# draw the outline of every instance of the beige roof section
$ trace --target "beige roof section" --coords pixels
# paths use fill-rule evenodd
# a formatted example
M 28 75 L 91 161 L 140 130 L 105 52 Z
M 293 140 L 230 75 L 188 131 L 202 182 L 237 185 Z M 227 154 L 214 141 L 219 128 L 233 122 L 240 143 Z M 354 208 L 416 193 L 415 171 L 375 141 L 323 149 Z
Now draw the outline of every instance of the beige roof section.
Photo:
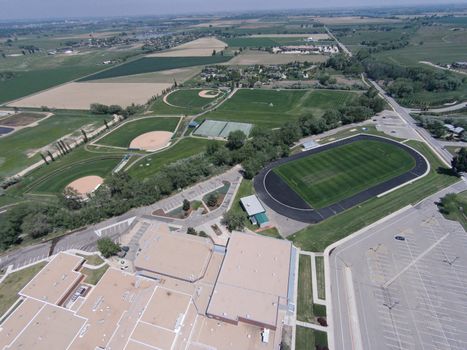
M 174 291 L 159 287 L 158 287 L 149 302 L 142 316 L 141 321 L 157 326 L 171 330 L 176 330 L 180 328 L 182 319 L 186 312 L 191 299 L 191 296 Z
M 270 341 L 266 343 L 261 342 L 261 328 L 243 323 L 237 325 L 233 325 L 205 317 L 198 317 L 191 339 L 191 345 L 187 348 L 190 350 L 204 350 L 208 349 L 227 350 L 236 350 L 277 349 L 278 345 L 273 341 L 275 334 L 274 330 L 270 332 Z
M 0 326 L 0 349 L 3 349 L 7 345 L 11 343 L 16 337 L 26 326 L 39 311 L 44 307 L 45 303 L 31 299 L 25 299 L 16 309 Z
M 70 349 L 95 349 L 96 346 L 106 347 L 111 341 L 115 340 L 115 346 L 112 342 L 112 350 L 123 348 L 145 307 L 154 291 L 155 286 L 155 282 L 147 279 L 139 277 L 111 268 L 109 268 L 98 283 L 87 297 L 85 301 L 78 311 L 77 314 L 88 319 L 81 333 L 72 344 Z
M 81 265 L 84 260 L 83 258 L 65 253 L 59 253 L 18 293 L 21 295 L 26 296 L 51 303 L 58 304 L 64 297 L 79 281 L 83 275 L 75 270 Z
M 270 238 L 262 236 L 233 232 L 227 247 L 227 251 L 208 309 L 208 315 L 234 320 L 242 318 L 274 327 L 276 323 L 279 298 L 287 299 L 289 271 L 292 244 L 288 241 Z
M 143 344 L 134 340 L 129 340 L 128 344 L 126 345 L 125 350 L 154 350 L 154 348 L 150 346 L 146 345 Z
M 132 339 L 151 346 L 158 349 L 165 349 L 170 350 L 172 346 L 176 334 L 174 332 L 161 328 L 152 325 L 147 323 L 139 322 L 134 330 L 132 334 Z
M 66 349 L 78 333 L 85 322 L 82 318 L 75 316 L 75 314 L 63 308 L 47 304 L 38 313 L 20 335 L 7 349 L 30 349 L 39 350 Z
M 177 233 L 170 233 L 167 224 L 154 224 L 147 230 L 139 241 L 139 245 L 141 250 L 135 260 L 134 265 L 137 271 L 146 271 L 187 281 L 195 281 L 203 277 L 211 257 L 213 248 L 213 244 L 209 239 Z

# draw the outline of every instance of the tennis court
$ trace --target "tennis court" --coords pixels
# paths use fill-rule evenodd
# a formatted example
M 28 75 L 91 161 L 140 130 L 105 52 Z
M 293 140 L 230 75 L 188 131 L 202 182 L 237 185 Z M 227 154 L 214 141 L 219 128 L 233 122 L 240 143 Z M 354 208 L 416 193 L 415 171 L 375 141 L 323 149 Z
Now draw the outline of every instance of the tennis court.
M 227 138 L 230 132 L 240 130 L 244 132 L 248 137 L 253 125 L 248 123 L 231 122 L 212 120 L 205 120 L 195 131 L 193 134 L 197 136 L 208 137 L 223 138 Z

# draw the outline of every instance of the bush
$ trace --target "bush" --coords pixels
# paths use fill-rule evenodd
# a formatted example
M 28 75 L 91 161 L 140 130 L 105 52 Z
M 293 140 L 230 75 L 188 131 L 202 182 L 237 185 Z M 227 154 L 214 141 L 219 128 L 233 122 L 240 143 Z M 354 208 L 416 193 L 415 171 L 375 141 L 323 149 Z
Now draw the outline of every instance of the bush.
M 225 213 L 221 223 L 227 227 L 229 231 L 231 231 L 235 230 L 239 231 L 243 230 L 246 224 L 246 221 L 245 214 L 241 212 L 237 211 L 230 211 L 226 213 Z
M 217 204 L 218 199 L 218 195 L 216 193 L 212 193 L 208 196 L 207 201 L 207 205 L 210 207 L 215 207 Z

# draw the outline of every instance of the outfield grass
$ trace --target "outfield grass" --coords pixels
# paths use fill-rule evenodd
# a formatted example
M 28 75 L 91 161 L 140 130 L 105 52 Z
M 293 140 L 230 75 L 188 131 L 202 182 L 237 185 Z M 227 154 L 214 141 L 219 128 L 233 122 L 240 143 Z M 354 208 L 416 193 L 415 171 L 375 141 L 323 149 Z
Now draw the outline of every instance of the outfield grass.
M 385 181 L 407 172 L 415 166 L 415 161 L 408 153 L 394 145 L 372 140 L 363 140 L 344 145 L 281 165 L 274 170 L 287 184 L 309 204 L 314 208 L 322 208 L 340 201 Z
M 124 64 L 86 77 L 79 80 L 80 81 L 86 81 L 104 79 L 137 74 L 154 72 L 171 69 L 196 66 L 216 64 L 228 61 L 232 57 L 217 55 L 216 56 L 198 57 L 144 57 Z
M 32 266 L 13 273 L 6 277 L 6 278 L 0 285 L 0 316 L 4 314 L 14 303 L 18 298 L 18 293 L 40 270 L 46 265 L 45 261 Z
M 296 326 L 296 337 L 295 350 L 310 350 L 314 349 L 318 345 L 322 347 L 327 346 L 327 333 L 325 332 L 318 331 L 300 326 Z
M 438 169 L 445 169 L 443 163 L 436 157 L 425 143 L 414 141 L 408 141 L 407 144 L 415 148 L 425 156 L 430 163 L 431 167 L 429 174 L 415 182 L 382 197 L 371 199 L 360 205 L 347 210 L 317 224 L 311 225 L 304 229 L 290 236 L 289 239 L 293 241 L 295 245 L 305 250 L 318 252 L 322 251 L 331 244 L 388 215 L 409 204 L 413 204 L 442 189 L 458 181 L 459 178 L 446 174 L 446 171 L 438 171 Z
M 209 119 L 252 123 L 262 127 L 272 128 L 279 127 L 284 123 L 291 120 L 297 120 L 302 114 L 311 113 L 320 116 L 324 114 L 326 110 L 335 109 L 350 101 L 358 95 L 354 92 L 326 90 L 286 90 L 252 89 L 240 89 L 234 95 L 215 110 L 204 115 L 201 119 Z
M 128 147 L 133 139 L 142 134 L 153 131 L 174 131 L 179 121 L 179 118 L 171 117 L 154 117 L 150 118 L 144 118 L 130 121 L 112 131 L 96 143 L 100 145 L 105 145 L 119 147 Z
M 85 125 L 94 124 L 103 124 L 104 117 L 100 116 L 95 116 L 81 112 L 68 113 L 66 112 L 58 112 L 53 116 L 48 118 L 40 122 L 37 126 L 24 128 L 8 136 L 0 138 L 0 177 L 12 175 L 26 167 L 42 159 L 38 153 L 33 156 L 28 157 L 28 153 L 35 150 L 43 147 L 66 135 L 71 133 Z
M 146 178 L 155 174 L 164 166 L 179 160 L 193 156 L 204 152 L 208 143 L 213 142 L 217 142 L 212 140 L 193 138 L 186 138 L 181 140 L 172 147 L 160 152 L 145 157 L 142 161 L 135 163 L 133 167 L 129 169 L 129 174 L 141 179 Z
M 196 109 L 201 110 L 205 106 L 215 100 L 215 98 L 208 98 L 200 97 L 199 93 L 206 89 L 184 89 L 182 90 L 178 90 L 171 93 L 167 96 L 167 101 L 171 104 L 183 108 L 192 109 Z

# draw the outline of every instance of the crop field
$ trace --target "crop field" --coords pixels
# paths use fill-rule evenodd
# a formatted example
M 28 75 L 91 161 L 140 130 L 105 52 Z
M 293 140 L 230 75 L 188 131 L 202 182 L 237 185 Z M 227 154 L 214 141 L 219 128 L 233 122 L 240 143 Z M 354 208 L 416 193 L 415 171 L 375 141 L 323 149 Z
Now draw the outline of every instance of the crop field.
M 229 47 L 270 47 L 288 45 L 304 45 L 305 43 L 304 39 L 307 36 L 297 37 L 274 37 L 240 37 L 227 39 L 225 40 Z
M 95 144 L 119 147 L 128 147 L 133 139 L 144 133 L 152 131 L 174 131 L 179 121 L 179 118 L 173 117 L 152 117 L 150 118 L 145 118 L 129 121 L 111 132 L 95 143 Z
M 225 49 L 227 45 L 226 43 L 217 39 L 213 37 L 204 37 L 180 45 L 171 49 L 164 51 L 150 54 L 146 57 L 194 57 L 211 56 L 214 51 L 219 52 Z
M 154 72 L 179 68 L 204 65 L 216 64 L 228 61 L 232 57 L 216 55 L 217 56 L 197 57 L 144 57 L 124 64 L 83 78 L 79 81 L 86 81 L 111 78 L 131 75 Z
M 58 112 L 57 114 L 42 121 L 36 126 L 31 128 L 27 127 L 20 130 L 11 135 L 0 138 L 0 176 L 7 176 L 12 175 L 26 167 L 40 160 L 40 156 L 36 151 L 45 146 L 66 135 L 71 133 L 85 125 L 97 125 L 103 124 L 103 117 L 82 113 L 72 113 Z
M 185 158 L 187 158 L 204 152 L 209 142 L 219 142 L 204 139 L 194 138 L 186 138 L 181 140 L 172 147 L 168 149 L 148 156 L 136 163 L 128 170 L 130 175 L 140 178 L 146 178 L 158 172 L 163 166 Z
M 325 90 L 284 90 L 248 89 L 241 89 L 236 92 L 235 95 L 215 110 L 204 115 L 202 119 L 209 119 L 250 123 L 260 126 L 271 128 L 278 127 L 290 120 L 296 120 L 305 113 L 312 113 L 318 116 L 323 115 L 327 109 L 334 109 L 347 103 L 358 95 L 354 92 Z
M 309 204 L 314 208 L 322 208 L 349 197 L 371 187 L 407 172 L 415 166 L 415 161 L 408 153 L 392 145 L 376 141 L 363 140 L 332 149 L 279 166 L 273 170 L 298 194 Z

